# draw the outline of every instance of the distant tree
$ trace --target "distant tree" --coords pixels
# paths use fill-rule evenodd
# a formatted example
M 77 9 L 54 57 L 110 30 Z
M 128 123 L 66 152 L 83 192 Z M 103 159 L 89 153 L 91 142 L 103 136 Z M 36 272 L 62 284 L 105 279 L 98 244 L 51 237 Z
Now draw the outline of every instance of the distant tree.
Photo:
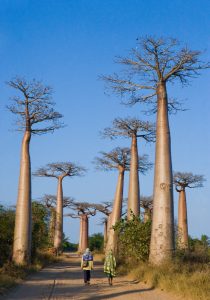
M 172 258 L 174 251 L 174 224 L 173 201 L 173 181 L 171 157 L 171 148 L 170 131 L 168 117 L 168 113 L 171 107 L 176 109 L 176 101 L 169 102 L 167 94 L 167 84 L 178 81 L 183 85 L 187 84 L 191 78 L 197 77 L 201 71 L 210 67 L 210 62 L 205 63 L 200 60 L 200 52 L 191 50 L 187 46 L 183 46 L 176 40 L 172 38 L 162 38 L 146 36 L 147 37 L 138 39 L 138 43 L 137 47 L 133 48 L 127 57 L 118 57 L 117 63 L 123 66 L 123 70 L 120 75 L 116 74 L 102 77 L 112 91 L 125 100 L 126 104 L 133 105 L 137 103 L 146 104 L 152 104 L 152 111 L 157 112 L 156 131 L 156 152 L 155 165 L 154 188 L 154 203 L 151 240 L 150 249 L 150 262 L 154 264 L 161 264 L 166 260 Z
M 97 204 L 94 206 L 96 210 L 104 214 L 107 217 L 103 218 L 104 230 L 104 235 L 103 239 L 104 251 L 106 248 L 107 242 L 109 234 L 110 222 L 111 212 L 112 206 L 112 202 L 104 202 L 100 204 Z
M 56 178 L 58 181 L 57 193 L 56 208 L 56 223 L 55 227 L 54 246 L 56 253 L 59 253 L 62 249 L 63 226 L 63 190 L 62 183 L 64 178 L 67 177 L 80 176 L 84 174 L 85 170 L 83 167 L 78 166 L 73 163 L 69 162 L 57 162 L 59 163 L 54 163 L 48 164 L 44 167 L 38 169 L 34 174 L 35 176 L 42 177 L 47 177 Z
M 11 259 L 12 253 L 12 248 L 14 235 L 15 215 L 15 210 L 12 208 L 5 208 L 4 206 L 0 205 L 0 267 L 7 261 Z
M 148 221 L 151 221 L 152 217 L 153 201 L 153 200 L 152 196 L 148 197 L 144 196 L 141 196 L 140 205 L 144 210 L 144 218 L 143 216 L 144 223 Z
M 185 173 L 178 172 L 174 173 L 174 182 L 176 189 L 176 190 L 179 194 L 178 216 L 178 248 L 183 249 L 187 249 L 189 248 L 188 235 L 188 227 L 187 212 L 186 193 L 185 189 L 188 188 L 195 188 L 202 187 L 205 180 L 203 175 L 194 175 L 191 173 Z
M 79 241 L 78 252 L 80 253 L 84 252 L 86 248 L 88 248 L 89 227 L 89 217 L 91 216 L 95 216 L 96 212 L 96 210 L 94 207 L 95 205 L 90 203 L 84 202 L 77 202 L 73 201 L 71 205 L 72 210 L 77 211 L 77 215 L 79 216 L 80 220 L 80 232 Z M 67 214 L 71 217 L 76 217 L 76 215 L 74 214 Z
M 122 213 L 123 192 L 124 180 L 124 173 L 130 169 L 131 153 L 130 148 L 122 148 L 118 147 L 111 151 L 107 153 L 105 152 L 101 152 L 102 157 L 98 157 L 95 159 L 95 163 L 98 169 L 109 170 L 118 169 L 119 173 L 117 186 L 110 220 L 108 232 L 109 230 L 108 240 L 106 246 L 106 251 L 112 249 L 115 253 L 117 250 L 117 235 L 115 231 L 114 233 L 113 226 L 120 220 Z M 138 157 L 138 170 L 145 172 L 150 165 L 147 160 L 146 156 L 142 157 Z
M 140 197 L 139 178 L 138 174 L 139 168 L 139 163 L 137 141 L 138 138 L 142 138 L 148 142 L 151 142 L 155 140 L 154 124 L 147 122 L 134 118 L 126 118 L 124 119 L 118 118 L 113 121 L 113 125 L 109 128 L 105 128 L 103 135 L 112 139 L 121 136 L 131 138 L 130 162 L 129 167 L 130 170 L 128 200 L 128 219 L 130 219 L 132 214 L 139 216 L 140 214 Z
M 54 195 L 46 194 L 41 198 L 41 202 L 49 211 L 50 216 L 49 227 L 49 244 L 53 246 L 55 233 L 56 215 L 56 207 L 57 197 Z M 63 196 L 63 208 L 68 207 L 70 206 L 73 200 L 73 198 Z
M 22 143 L 20 170 L 18 193 L 16 211 L 15 226 L 13 252 L 13 261 L 17 264 L 22 265 L 29 264 L 31 259 L 31 167 L 29 146 L 30 146 L 31 135 L 36 134 L 44 134 L 48 132 L 51 132 L 63 126 L 58 120 L 63 116 L 53 109 L 54 104 L 51 99 L 52 91 L 51 87 L 42 84 L 42 82 L 34 80 L 31 82 L 19 77 L 15 77 L 12 81 L 7 82 L 8 86 L 16 90 L 20 94 L 12 98 L 12 104 L 7 108 L 18 117 L 17 122 L 18 130 L 24 132 Z

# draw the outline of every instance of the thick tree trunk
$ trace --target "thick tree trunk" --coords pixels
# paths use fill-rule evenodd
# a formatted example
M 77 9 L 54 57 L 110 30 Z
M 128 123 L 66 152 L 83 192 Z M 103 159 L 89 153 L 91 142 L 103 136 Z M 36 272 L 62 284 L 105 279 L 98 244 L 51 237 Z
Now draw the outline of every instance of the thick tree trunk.
M 116 253 L 117 247 L 117 235 L 113 228 L 112 227 L 120 220 L 122 212 L 123 189 L 124 181 L 124 172 L 125 172 L 123 168 L 120 168 L 119 170 L 118 181 L 116 190 L 115 197 L 113 205 L 113 209 L 111 214 L 111 218 L 109 224 L 109 234 L 106 249 L 106 251 L 108 251 L 112 249 L 114 253 Z
M 56 214 L 56 218 L 55 231 L 54 244 L 54 248 L 55 248 L 57 253 L 59 253 L 61 251 L 62 251 L 63 230 L 63 195 L 62 182 L 63 178 L 59 176 L 58 181 L 57 195 Z
M 79 239 L 78 252 L 81 253 L 82 251 L 82 233 L 83 223 L 83 219 L 80 215 L 80 232 Z
M 89 228 L 88 217 L 86 214 L 84 214 L 81 216 L 82 220 L 82 227 L 81 244 L 81 252 L 84 252 L 88 246 L 88 232 Z
M 54 207 L 50 209 L 50 217 L 49 232 L 49 236 L 50 242 L 53 246 L 54 241 L 55 231 L 56 216 L 56 212 Z
M 107 234 L 107 230 L 108 228 L 107 227 L 108 219 L 105 219 L 104 224 L 104 251 L 106 248 L 108 235 Z
M 31 168 L 29 148 L 31 135 L 30 131 L 26 131 L 23 138 L 21 154 L 20 171 L 17 202 L 15 222 L 14 238 L 13 251 L 13 262 L 20 265 L 25 265 L 30 263 L 31 255 Z
M 155 164 L 154 187 L 153 213 L 152 224 L 152 229 L 150 249 L 150 262 L 154 264 L 160 264 L 166 260 L 171 259 L 174 251 L 174 224 L 173 191 L 172 171 L 171 152 L 171 148 L 170 133 L 168 117 L 168 107 L 166 87 L 165 82 L 159 82 L 157 89 L 157 112 L 156 135 L 156 151 Z
M 110 213 L 107 220 L 107 243 L 108 241 L 108 240 L 110 232 L 110 231 L 111 217 L 112 213 Z
M 188 241 L 188 227 L 187 216 L 187 212 L 186 195 L 185 190 L 181 190 L 179 193 L 178 215 L 178 248 L 187 250 L 189 246 Z
M 139 217 L 140 213 L 140 192 L 139 183 L 138 164 L 138 154 L 137 139 L 136 135 L 132 135 L 131 150 L 131 155 L 130 170 L 129 183 L 128 202 L 128 220 L 132 219 L 132 212 L 135 216 Z

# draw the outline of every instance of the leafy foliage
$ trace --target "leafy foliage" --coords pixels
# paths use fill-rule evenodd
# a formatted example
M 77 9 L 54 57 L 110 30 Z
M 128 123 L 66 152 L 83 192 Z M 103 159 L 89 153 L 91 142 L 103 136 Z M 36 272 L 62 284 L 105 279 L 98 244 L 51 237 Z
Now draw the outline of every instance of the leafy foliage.
M 103 245 L 104 239 L 102 234 L 100 233 L 96 233 L 89 237 L 89 247 L 91 251 L 97 250 L 95 251 L 101 251 L 103 249 Z
M 149 248 L 151 233 L 151 221 L 144 223 L 137 217 L 134 214 L 132 220 L 122 219 L 114 226 L 114 230 L 118 231 L 119 241 L 118 245 L 119 247 L 119 257 L 117 258 L 127 261 L 131 259 L 139 261 L 141 260 L 145 262 L 148 258 L 149 254 Z
M 49 225 L 49 214 L 47 210 L 44 205 L 38 202 L 34 201 L 32 203 L 32 259 L 37 255 L 37 251 L 48 247 L 49 243 L 48 229 Z M 11 259 L 14 234 L 15 214 L 15 210 L 10 208 L 10 210 L 0 205 L 0 266 Z
M 15 219 L 15 211 L 12 209 L 7 209 L 2 206 L 0 206 L 0 266 L 8 259 L 11 257 L 13 240 L 14 227 Z
M 48 235 L 48 229 L 49 217 L 47 209 L 44 205 L 38 202 L 34 201 L 32 203 L 32 258 L 36 253 L 37 249 L 42 249 L 47 247 L 48 245 L 49 240 Z
M 63 238 L 62 247 L 63 251 L 71 251 L 76 252 L 78 248 L 78 244 L 71 243 L 69 240 L 69 237 L 66 237 L 64 233 L 63 234 Z

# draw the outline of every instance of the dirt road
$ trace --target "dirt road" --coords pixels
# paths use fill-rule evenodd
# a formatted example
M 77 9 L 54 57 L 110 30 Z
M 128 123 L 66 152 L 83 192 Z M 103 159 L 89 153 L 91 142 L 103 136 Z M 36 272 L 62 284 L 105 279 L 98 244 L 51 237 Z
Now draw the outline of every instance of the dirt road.
M 108 286 L 107 280 L 104 276 L 102 269 L 102 263 L 98 262 L 95 262 L 94 270 L 92 273 L 91 286 L 85 286 L 82 277 L 83 275 L 80 269 L 79 257 L 74 256 L 67 256 L 63 261 L 43 269 L 43 270 L 29 277 L 25 282 L 11 290 L 9 294 L 0 299 L 9 300 L 54 300 L 68 299 L 77 300 L 77 299 L 84 300 L 100 300 L 105 299 L 138 300 L 175 300 L 182 299 L 158 290 L 154 290 L 145 286 L 144 284 L 135 282 L 125 277 L 119 277 L 115 278 L 113 287 Z

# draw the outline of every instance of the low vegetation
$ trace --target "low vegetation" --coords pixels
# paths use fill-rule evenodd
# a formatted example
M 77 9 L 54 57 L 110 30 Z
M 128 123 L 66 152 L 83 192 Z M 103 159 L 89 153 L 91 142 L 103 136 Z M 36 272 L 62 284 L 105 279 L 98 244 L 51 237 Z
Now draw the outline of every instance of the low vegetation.
M 142 281 L 153 288 L 157 287 L 163 290 L 170 291 L 184 297 L 184 299 L 197 300 L 205 300 L 210 299 L 210 241 L 206 235 L 202 235 L 200 240 L 189 237 L 189 251 L 176 251 L 173 262 L 164 264 L 160 266 L 154 266 L 148 263 L 148 259 L 149 239 L 146 238 L 150 236 L 151 226 L 150 222 L 142 223 L 139 219 L 135 218 L 129 222 L 125 219 L 118 223 L 115 229 L 120 232 L 119 240 L 118 273 L 121 274 L 128 274 L 137 280 Z M 132 236 L 130 233 L 132 230 Z
M 16 266 L 12 261 L 12 250 L 14 230 L 14 226 L 15 212 L 14 208 L 7 208 L 0 205 L 0 294 L 4 293 L 5 289 L 9 288 L 23 279 L 30 273 L 38 270 L 42 268 L 46 265 L 57 260 L 54 256 L 52 251 L 50 251 L 51 244 L 50 243 L 48 234 L 49 222 L 49 212 L 41 203 L 34 201 L 32 203 L 32 261 L 31 265 L 27 266 Z
M 144 223 L 137 217 L 134 214 L 132 220 L 127 220 L 127 218 L 122 219 L 113 227 L 118 233 L 119 238 L 118 239 L 118 260 L 128 262 L 132 265 L 132 262 L 136 263 L 136 261 L 147 261 L 149 256 L 149 249 L 151 233 L 151 220 Z
M 131 273 L 135 278 L 147 284 L 152 287 L 158 287 L 165 290 L 173 292 L 184 297 L 184 299 L 203 300 L 210 299 L 210 268 L 209 264 L 205 263 L 191 262 L 184 262 L 181 260 L 177 260 L 173 263 L 164 265 L 157 267 L 152 266 L 146 263 L 142 263 L 137 266 Z

